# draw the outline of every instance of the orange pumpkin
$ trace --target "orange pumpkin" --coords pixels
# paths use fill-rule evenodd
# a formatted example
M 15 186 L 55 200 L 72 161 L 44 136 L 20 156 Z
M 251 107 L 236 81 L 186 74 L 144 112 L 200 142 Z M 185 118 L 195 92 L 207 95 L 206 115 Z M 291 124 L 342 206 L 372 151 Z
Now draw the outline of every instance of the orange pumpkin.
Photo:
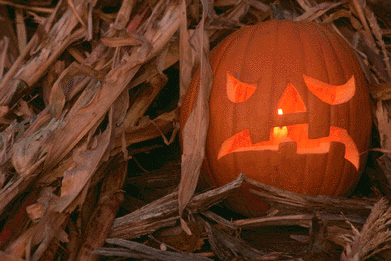
M 324 26 L 315 23 L 272 20 L 261 24 L 246 27 L 232 34 L 225 39 L 211 52 L 210 59 L 214 78 L 209 100 L 210 110 L 210 118 L 203 169 L 203 173 L 208 175 L 215 186 L 220 186 L 234 179 L 241 173 L 261 182 L 298 193 L 318 195 L 339 195 L 349 193 L 357 183 L 366 159 L 361 153 L 368 149 L 371 129 L 370 101 L 365 79 L 355 54 L 341 37 Z M 232 208 L 246 215 L 254 215 L 266 210 L 267 206 L 260 198 L 250 193 L 246 184 L 229 202 Z M 181 112 L 181 125 L 184 125 L 197 99 L 200 75 L 198 71 L 194 76 L 184 100 Z

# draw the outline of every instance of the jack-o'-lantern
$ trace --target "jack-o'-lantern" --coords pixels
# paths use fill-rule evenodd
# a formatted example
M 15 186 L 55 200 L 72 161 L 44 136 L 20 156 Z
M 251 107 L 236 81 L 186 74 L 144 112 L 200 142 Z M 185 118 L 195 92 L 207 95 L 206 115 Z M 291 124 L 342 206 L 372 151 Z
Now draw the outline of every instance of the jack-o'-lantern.
M 368 149 L 371 129 L 370 100 L 365 80 L 358 61 L 354 53 L 343 39 L 333 31 L 321 25 L 311 22 L 273 21 L 246 27 L 232 34 L 222 41 L 211 53 L 209 57 L 213 72 L 213 83 L 210 94 L 210 118 L 203 169 L 203 173 L 208 175 L 215 186 L 220 186 L 234 179 L 241 173 L 260 182 L 298 193 L 310 194 L 337 195 L 349 193 L 358 181 L 365 162 L 365 155 L 360 154 Z M 246 185 L 229 201 L 232 208 L 246 215 L 258 214 L 267 209 L 267 205 L 257 196 L 250 193 Z M 181 113 L 181 125 L 184 125 L 197 99 L 200 74 L 196 73 L 185 97 Z

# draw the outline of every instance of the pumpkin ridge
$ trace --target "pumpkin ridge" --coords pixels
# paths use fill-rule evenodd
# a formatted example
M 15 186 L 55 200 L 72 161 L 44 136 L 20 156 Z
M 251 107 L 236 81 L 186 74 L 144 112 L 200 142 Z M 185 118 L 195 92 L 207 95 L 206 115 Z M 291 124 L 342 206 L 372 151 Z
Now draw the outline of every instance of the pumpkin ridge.
M 308 70 L 306 61 L 308 59 L 306 58 L 307 52 L 302 52 L 301 59 L 300 63 L 303 68 L 302 67 L 302 71 L 307 72 Z M 309 109 L 309 105 L 310 103 L 309 96 L 308 94 L 304 96 L 302 95 L 301 95 L 303 102 L 305 99 L 305 105 L 308 112 Z M 295 30 L 299 32 L 297 34 L 298 36 L 299 42 L 305 42 L 305 40 L 303 38 L 303 34 L 302 30 L 297 30 L 297 29 Z M 306 167 L 307 169 L 308 159 L 308 155 L 306 158 Z M 298 89 L 298 91 L 300 95 L 300 91 Z
M 325 54 L 326 51 L 325 50 L 324 44 L 326 44 L 330 45 L 330 42 L 327 36 L 328 35 L 320 34 L 320 31 L 318 34 L 319 36 L 317 37 L 321 37 L 323 41 L 323 43 L 321 46 L 320 44 L 320 52 L 322 56 L 321 59 L 318 59 L 323 63 L 323 67 L 326 68 L 327 79 L 324 80 L 325 82 L 330 83 L 331 78 L 330 73 L 330 69 L 329 71 L 330 66 L 328 62 L 327 63 L 328 55 Z M 308 75 L 311 77 L 312 77 L 312 75 Z M 317 78 L 319 77 L 315 77 L 313 78 Z
M 249 45 L 256 35 L 257 27 L 252 27 L 251 30 L 250 30 L 246 32 L 248 35 L 248 40 L 246 44 L 246 48 L 244 48 L 243 55 L 243 57 L 247 57 L 249 50 Z M 239 106 L 233 106 L 234 119 L 236 119 L 233 122 L 232 130 L 236 130 L 238 128 L 237 123 L 241 120 L 240 117 L 241 117 L 239 112 L 238 111 Z M 239 169 L 238 168 L 239 163 L 237 158 L 235 157 L 233 157 L 233 164 L 235 169 Z M 240 75 L 242 74 L 244 69 L 243 70 L 244 64 L 244 59 L 242 59 L 239 69 Z M 230 134 L 232 135 L 235 133 L 233 132 Z M 236 77 L 239 78 L 239 75 Z M 235 173 L 238 174 L 240 173 Z M 239 117 L 239 121 L 238 119 Z
M 347 43 L 342 39 L 338 39 L 336 34 L 338 34 L 330 29 L 331 30 L 326 30 L 326 28 L 324 27 L 320 27 L 319 25 L 315 25 L 321 30 L 319 30 L 325 37 L 331 49 L 333 56 L 337 57 L 339 58 L 335 61 L 338 62 L 338 69 L 336 70 L 339 74 L 340 71 L 343 75 L 343 83 L 346 82 L 350 79 L 351 75 L 347 75 L 346 69 L 347 69 L 342 62 L 341 58 L 338 51 L 336 50 L 343 48 Z M 351 50 L 345 50 L 345 56 L 349 55 L 346 55 L 346 52 L 351 52 Z M 336 84 L 334 85 L 338 85 L 343 84 L 341 83 L 335 83 Z M 335 84 L 329 81 L 331 80 L 330 79 L 328 79 L 330 84 L 331 84 Z M 332 67 L 337 65 L 335 64 L 334 64 L 330 66 Z M 339 41 L 342 40 L 343 42 Z
M 231 57 L 227 57 L 227 52 L 233 48 L 232 46 L 238 41 L 243 38 L 246 34 L 248 34 L 250 30 L 253 32 L 254 28 L 247 27 L 242 31 L 237 31 L 228 36 L 222 41 L 227 41 L 223 44 L 225 44 L 224 49 L 219 48 L 218 51 L 213 59 L 212 69 L 214 74 L 214 76 L 220 74 L 221 74 L 220 70 L 223 70 L 224 66 L 222 66 L 222 63 L 225 63 L 227 59 L 231 59 Z M 237 114 L 235 109 L 234 107 L 230 107 L 230 111 L 229 113 L 230 117 L 235 118 Z M 207 148 L 206 153 L 206 157 L 204 157 L 208 160 L 209 164 L 210 165 L 214 165 L 210 162 L 211 158 L 210 156 L 210 152 Z M 231 126 L 231 130 L 236 128 L 235 124 L 236 120 L 234 121 L 233 122 L 233 126 Z M 225 113 L 227 114 L 228 112 L 228 108 L 225 108 Z M 235 168 L 237 168 L 237 163 L 233 163 L 235 164 Z M 211 106 L 209 106 L 209 111 L 211 111 Z M 233 134 L 232 130 L 231 132 L 231 136 Z M 209 127 L 211 123 L 210 121 L 209 125 Z M 217 184 L 215 180 L 214 182 L 216 184 Z M 212 90 L 210 91 L 213 91 L 213 87 Z
M 332 53 L 335 55 L 334 47 L 332 45 L 329 38 L 329 35 L 324 33 L 323 27 L 319 30 L 317 31 L 319 35 L 322 39 L 324 44 L 320 45 L 320 49 L 322 56 L 321 61 L 322 61 L 324 65 L 322 66 L 327 69 L 326 70 L 327 79 L 325 79 L 325 82 L 331 83 L 330 67 L 330 63 L 327 62 L 328 56 L 326 53 L 325 46 L 323 45 L 328 45 L 327 47 L 331 49 L 330 46 L 331 44 L 332 48 Z M 320 184 L 318 193 L 320 194 L 324 194 L 326 192 L 327 188 L 332 188 L 332 190 L 328 192 L 332 195 L 334 195 L 335 191 L 335 187 L 328 183 L 331 182 L 333 178 L 333 175 L 329 172 L 331 172 L 334 165 L 330 164 L 331 158 L 331 150 L 330 150 L 328 155 L 327 156 L 325 172 L 324 178 L 322 179 Z M 331 105 L 330 108 L 328 112 L 329 113 L 328 118 L 329 116 L 329 126 L 331 126 L 332 122 L 334 109 Z M 319 29 L 319 26 L 317 26 L 318 28 Z M 315 95 L 314 93 L 311 94 Z
M 275 29 L 273 29 L 274 35 L 273 39 L 274 41 L 272 53 L 272 57 L 278 57 L 278 50 L 280 48 L 276 48 L 276 46 L 280 46 L 281 42 L 280 44 L 281 37 L 279 37 L 279 32 L 281 28 L 280 23 L 279 23 L 276 21 L 274 21 L 274 25 Z M 271 82 L 273 87 L 277 85 L 276 81 L 278 80 L 276 76 L 277 72 L 277 67 L 276 65 L 278 61 L 276 60 L 278 59 L 272 59 L 272 82 Z M 272 99 L 273 92 L 270 92 L 270 96 L 266 98 L 270 100 Z M 269 117 L 269 121 L 273 118 Z M 278 106 L 278 100 L 276 105 Z M 277 107 L 275 111 L 278 109 Z M 273 109 L 275 107 L 274 105 Z M 269 127 L 271 127 L 270 124 Z
M 349 69 L 352 71 L 352 76 L 356 76 L 355 75 L 356 68 L 347 68 L 345 64 L 341 62 L 344 58 L 345 59 L 349 58 L 349 62 L 351 63 L 355 63 L 354 59 L 352 59 L 352 55 L 354 55 L 347 42 L 342 38 L 340 38 L 334 37 L 334 41 L 332 44 L 335 54 L 338 58 L 339 63 L 340 65 L 340 69 L 344 74 L 345 79 L 349 78 L 350 76 L 346 74 Z M 352 129 L 352 123 L 351 116 L 353 112 L 354 114 L 353 104 L 352 102 L 348 102 L 346 118 L 347 126 L 343 126 L 349 131 L 353 130 Z M 359 82 L 358 84 L 359 79 L 355 79 L 356 91 L 356 92 L 363 91 L 358 89 L 357 90 Z M 338 51 L 337 44 L 341 49 L 345 49 L 344 50 L 343 52 L 338 52 L 337 49 Z M 357 96 L 356 93 L 355 96 Z
M 347 75 L 348 71 L 352 70 L 346 66 L 342 61 L 349 57 L 352 51 L 348 49 L 345 49 L 345 47 L 347 44 L 344 40 L 337 37 L 337 33 L 333 31 L 329 31 L 325 30 L 327 28 L 321 28 L 321 32 L 326 36 L 329 44 L 332 50 L 332 55 L 338 59 L 335 59 L 338 64 L 334 64 L 328 65 L 332 68 L 338 66 L 337 73 L 343 72 L 342 73 L 343 82 L 347 82 L 350 77 L 354 77 L 354 70 L 351 75 Z M 340 105 L 345 107 L 345 113 L 344 115 L 346 124 L 340 125 L 335 122 L 335 116 L 338 110 L 336 106 L 332 106 L 330 112 L 331 113 L 330 118 L 330 125 L 342 127 L 349 131 L 351 130 L 350 121 L 352 112 L 351 108 L 352 100 L 351 98 L 345 105 Z M 357 86 L 357 82 L 355 82 L 355 89 L 356 87 L 355 93 L 353 97 L 355 97 L 357 91 L 358 93 Z M 344 48 L 344 52 L 337 51 L 342 48 Z M 340 82 L 335 84 L 341 84 Z M 339 118 L 341 116 L 336 116 Z
M 337 195 L 341 193 L 343 186 L 346 186 L 345 182 L 346 182 L 345 178 L 349 176 L 348 175 L 344 176 L 341 176 L 339 175 L 337 184 L 339 185 L 335 186 L 334 190 L 332 195 Z M 344 161 L 343 163 L 343 167 L 342 168 L 344 169 L 348 167 L 344 165 L 346 165 Z
M 328 178 L 329 183 L 324 182 L 327 181 L 324 179 L 321 187 L 320 194 L 325 194 L 328 189 L 331 196 L 332 195 L 338 195 L 335 193 L 338 193 L 339 185 L 341 181 L 341 175 L 332 175 L 332 173 L 325 174 L 325 177 Z M 327 170 L 331 169 L 331 172 L 334 167 L 336 167 L 332 163 L 334 160 L 333 153 L 329 153 L 328 158 L 329 164 L 327 164 Z M 339 169 L 345 170 L 346 166 L 345 165 L 345 161 L 340 161 L 339 163 L 341 164 Z M 345 150 L 346 152 L 346 148 L 345 146 Z M 331 186 L 330 184 L 331 181 Z
M 309 155 L 305 155 L 304 161 L 304 170 L 300 175 L 300 184 L 298 185 L 299 189 L 298 193 L 303 193 L 307 194 L 311 192 L 313 193 L 314 188 L 313 187 L 311 180 L 314 175 L 313 171 L 311 168 L 311 159 L 309 159 L 317 156 L 313 154 Z M 302 71 L 307 72 L 308 68 L 307 67 L 306 59 L 307 52 L 302 52 L 300 59 L 300 66 L 302 67 Z M 307 112 L 308 110 L 309 100 L 309 96 L 308 94 L 304 96 L 300 94 L 300 90 L 297 89 L 306 107 Z M 297 36 L 299 42 L 303 43 L 306 40 L 303 40 L 302 30 L 300 30 L 295 27 L 296 36 Z
M 243 33 L 244 32 L 236 31 L 223 40 L 225 45 L 225 48 L 223 49 L 219 48 L 215 55 L 219 57 L 215 57 L 211 60 L 215 61 L 217 58 L 216 65 L 214 66 L 211 64 L 213 75 L 217 74 L 217 70 L 222 67 L 221 66 L 222 61 L 225 56 L 224 55 L 232 46 L 237 39 L 240 38 Z
M 327 42 L 327 47 L 329 47 L 332 54 L 333 55 L 325 55 L 326 49 L 325 51 L 326 46 L 324 45 L 320 46 L 324 57 L 325 65 L 328 76 L 327 82 L 330 84 L 335 85 L 340 85 L 346 83 L 350 78 L 351 77 L 346 77 L 345 70 L 345 69 L 338 54 L 337 49 L 335 45 L 335 35 L 332 34 L 322 29 L 320 32 L 323 36 L 324 38 Z M 341 71 L 342 73 L 342 78 L 343 78 L 342 82 L 338 82 L 334 83 L 333 84 L 332 79 L 335 78 L 330 75 L 335 73 L 335 71 L 338 75 Z M 337 57 L 339 58 L 335 59 L 331 62 L 329 62 L 328 56 Z M 334 70 L 335 67 L 339 67 L 335 69 Z
M 249 50 L 249 46 L 255 36 L 256 38 L 257 27 L 252 27 L 252 29 L 251 31 L 247 31 L 248 37 L 248 41 L 246 42 L 246 46 L 244 49 L 243 53 L 243 57 L 247 57 L 248 55 Z M 234 106 L 234 115 L 235 119 L 233 125 L 233 130 L 235 130 L 238 128 L 236 123 L 239 122 L 240 118 L 241 118 L 240 114 L 238 111 L 239 106 Z M 240 70 L 240 75 L 242 75 L 244 68 L 244 58 L 241 62 L 239 72 Z M 236 156 L 235 158 L 235 168 L 238 163 L 237 162 Z M 241 77 L 238 74 L 237 78 Z M 232 131 L 231 135 L 235 134 Z
M 307 189 L 303 186 L 306 174 L 306 173 L 311 175 L 309 176 L 312 177 L 314 173 L 307 173 L 306 171 L 308 167 L 309 161 L 309 155 L 305 155 L 304 160 L 304 165 L 302 171 L 300 171 L 298 179 L 298 183 L 296 185 L 296 189 L 298 193 L 307 193 L 313 190 L 311 189 L 313 188 Z M 302 90 L 295 87 L 296 83 L 291 82 L 288 84 L 291 84 L 297 92 L 301 100 L 304 104 L 305 108 L 305 111 L 308 112 L 308 95 L 303 96 Z M 301 67 L 300 70 L 306 72 L 307 68 L 306 67 L 306 62 L 305 56 L 308 54 L 305 52 L 301 52 L 301 54 L 299 58 L 298 65 L 299 66 Z M 302 29 L 300 28 L 300 24 L 293 24 L 294 30 L 294 34 L 297 39 L 298 42 L 301 43 L 303 42 L 301 33 Z M 306 101 L 306 103 L 304 103 L 304 98 Z M 312 178 L 308 179 L 312 181 Z M 304 25 L 302 26 L 306 25 L 308 24 L 302 24 Z M 298 151 L 295 152 L 298 153 Z M 304 93 L 305 95 L 305 90 Z M 308 132 L 307 135 L 308 137 Z
M 302 52 L 301 58 L 300 60 L 300 64 L 302 67 L 302 71 L 307 72 L 308 70 L 307 66 L 306 59 L 307 52 Z M 302 90 L 297 89 L 304 103 L 304 99 L 305 101 L 305 105 L 308 112 L 309 96 L 310 95 L 304 95 L 301 93 L 299 92 Z M 301 42 L 301 43 L 305 41 L 305 39 L 303 39 L 302 31 L 295 27 L 296 34 L 299 42 Z

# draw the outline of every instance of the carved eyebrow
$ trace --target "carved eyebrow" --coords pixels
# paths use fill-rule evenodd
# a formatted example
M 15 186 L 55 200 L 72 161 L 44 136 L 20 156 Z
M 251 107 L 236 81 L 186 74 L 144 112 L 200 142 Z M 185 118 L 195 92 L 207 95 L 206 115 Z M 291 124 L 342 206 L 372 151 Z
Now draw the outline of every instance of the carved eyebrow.
M 341 85 L 334 85 L 326 83 L 303 74 L 304 80 L 309 90 L 317 97 L 321 100 L 331 105 L 335 105 L 344 103 L 350 100 L 354 96 L 356 88 L 355 85 L 355 80 L 354 75 L 345 83 Z
M 252 84 L 245 83 L 241 81 L 234 77 L 231 73 L 227 72 L 227 79 L 226 84 L 227 96 L 229 100 L 235 103 L 238 103 L 243 102 L 249 99 L 254 93 L 256 89 L 256 86 Z

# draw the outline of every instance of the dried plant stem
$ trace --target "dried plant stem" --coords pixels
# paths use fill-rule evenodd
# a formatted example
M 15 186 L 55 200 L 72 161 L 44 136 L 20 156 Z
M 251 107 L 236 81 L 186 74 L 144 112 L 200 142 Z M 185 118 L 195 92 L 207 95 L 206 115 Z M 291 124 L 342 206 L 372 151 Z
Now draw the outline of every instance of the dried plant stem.
M 16 27 L 17 29 L 17 33 L 19 52 L 21 53 L 24 49 L 26 46 L 27 39 L 26 32 L 26 27 L 24 21 L 24 11 L 19 9 L 18 9 L 16 10 L 15 11 L 15 17 L 17 25 Z
M 4 37 L 4 38 L 0 40 L 0 50 L 2 50 L 0 56 L 0 79 L 4 78 L 3 77 L 3 74 L 5 66 L 5 61 L 7 56 L 9 44 L 10 41 L 8 37 Z
M 0 84 L 0 90 L 4 88 L 5 88 L 5 86 L 11 79 L 19 68 L 19 66 L 20 66 L 27 55 L 36 44 L 36 43 L 38 40 L 38 39 L 37 35 L 34 35 L 31 39 L 27 45 L 23 50 L 23 52 L 19 55 L 17 59 L 10 69 L 5 75 Z
M 385 43 L 383 39 L 383 34 L 374 14 L 369 8 L 370 7 L 366 7 L 367 16 L 366 16 L 372 29 L 372 31 L 381 49 L 383 54 L 383 58 L 388 76 L 388 79 L 391 79 L 391 68 L 389 56 L 386 47 Z
M 346 235 L 342 237 L 348 242 L 344 252 L 341 256 L 341 261 L 356 261 L 365 260 L 382 251 L 391 249 L 391 207 L 387 199 L 381 198 L 373 207 L 370 214 L 360 233 L 352 224 L 353 235 Z
M 246 177 L 244 181 L 259 188 L 262 190 L 251 190 L 251 192 L 261 197 L 272 206 L 278 208 L 282 213 L 286 212 L 291 214 L 292 210 L 295 213 L 301 212 L 316 211 L 340 214 L 342 211 L 345 215 L 362 216 L 367 216 L 375 203 L 375 200 L 363 199 L 350 199 L 342 197 L 338 197 L 319 195 L 317 196 L 305 195 L 292 192 L 281 189 L 268 185 L 262 183 Z
M 370 33 L 371 31 L 367 21 L 362 7 L 359 1 L 360 0 L 352 0 L 353 5 L 357 12 L 360 20 L 363 26 L 366 33 L 364 38 L 371 49 L 376 52 L 376 50 L 377 50 L 375 41 Z
M 103 248 L 93 252 L 100 255 L 109 256 L 115 256 L 132 258 L 153 260 L 162 261 L 191 261 L 189 260 L 198 261 L 213 261 L 211 259 L 194 254 L 189 254 L 178 252 L 162 251 L 136 242 L 128 241 L 121 239 L 107 239 L 106 241 L 107 243 L 124 247 L 125 248 Z
M 121 190 L 127 171 L 127 163 L 122 161 L 114 171 L 111 171 L 111 175 L 106 176 L 101 190 L 100 197 L 98 205 L 93 212 L 85 230 L 86 231 L 77 258 L 74 260 L 89 261 L 97 260 L 97 256 L 92 253 L 92 251 L 100 247 L 102 247 L 109 231 L 116 214 L 124 196 Z
M 96 90 L 100 91 L 90 101 L 88 109 L 75 107 L 71 112 L 64 127 L 59 131 L 54 139 L 53 145 L 49 150 L 48 157 L 45 163 L 46 169 L 52 169 L 88 132 L 105 114 L 114 101 L 117 99 L 126 88 L 143 63 L 155 57 L 165 46 L 179 27 L 179 15 L 177 12 L 178 7 L 174 5 L 171 9 L 161 10 L 163 17 L 162 19 L 166 19 L 167 24 L 161 25 L 165 27 L 158 31 L 152 29 L 146 32 L 152 39 L 152 51 L 150 45 L 146 44 L 135 49 L 131 54 L 126 57 L 123 64 L 113 69 L 107 74 L 103 83 L 96 82 Z
M 85 23 L 81 17 L 80 16 L 73 2 L 73 0 L 67 0 L 67 2 L 69 6 L 73 12 L 73 13 L 77 19 L 82 25 L 84 28 L 88 28 L 87 27 Z
M 148 83 L 145 87 L 135 103 L 131 107 L 128 112 L 125 119 L 125 128 L 130 129 L 135 126 L 136 122 L 142 117 L 153 101 L 159 93 L 162 88 L 164 87 L 168 80 L 167 76 L 162 74 L 158 74 L 153 77 L 146 82 Z
M 198 90 L 197 101 L 184 126 L 183 133 L 183 151 L 181 177 L 178 193 L 179 214 L 181 218 L 182 227 L 186 233 L 191 234 L 190 230 L 182 218 L 183 211 L 190 200 L 196 188 L 200 170 L 204 156 L 205 145 L 209 120 L 209 108 L 208 104 L 210 89 L 212 85 L 212 72 L 207 55 L 207 51 L 204 46 L 208 46 L 209 40 L 206 34 L 204 33 L 206 20 L 213 10 L 208 0 L 202 0 L 203 9 L 202 18 L 197 30 L 200 41 L 197 47 L 200 58 L 200 84 Z
M 36 33 L 27 46 L 21 55 L 13 66 L 3 79 L 0 85 L 0 105 L 9 105 L 13 99 L 15 100 L 14 95 L 17 95 L 25 89 L 30 87 L 40 79 L 47 69 L 69 45 L 71 43 L 83 37 L 85 33 L 84 29 L 74 31 L 75 28 L 78 22 L 69 9 L 64 15 L 53 27 L 48 34 L 45 43 L 41 44 L 37 49 L 34 56 L 30 58 L 28 62 L 22 65 L 23 61 L 27 55 L 37 43 L 38 39 L 38 34 Z M 84 10 L 86 2 L 82 1 L 78 1 L 78 10 Z M 11 81 L 12 77 L 13 78 L 18 80 Z M 58 7 L 61 3 L 61 0 L 58 4 Z M 49 22 L 53 17 L 49 18 Z
M 109 234 L 109 238 L 115 238 L 115 237 L 127 239 L 135 238 L 155 231 L 160 228 L 175 225 L 178 220 L 178 193 L 174 192 L 145 206 L 142 208 L 122 217 L 116 218 Z M 195 213 L 207 209 L 211 206 L 219 202 L 231 193 L 239 188 L 243 181 L 243 176 L 241 175 L 234 181 L 224 186 L 193 197 L 190 202 L 187 209 L 192 213 Z
M 30 10 L 35 12 L 44 13 L 49 13 L 49 14 L 53 12 L 55 10 L 52 8 L 38 7 L 26 5 L 14 3 L 13 1 L 0 0 L 0 5 L 6 5 L 17 8 L 22 9 Z

